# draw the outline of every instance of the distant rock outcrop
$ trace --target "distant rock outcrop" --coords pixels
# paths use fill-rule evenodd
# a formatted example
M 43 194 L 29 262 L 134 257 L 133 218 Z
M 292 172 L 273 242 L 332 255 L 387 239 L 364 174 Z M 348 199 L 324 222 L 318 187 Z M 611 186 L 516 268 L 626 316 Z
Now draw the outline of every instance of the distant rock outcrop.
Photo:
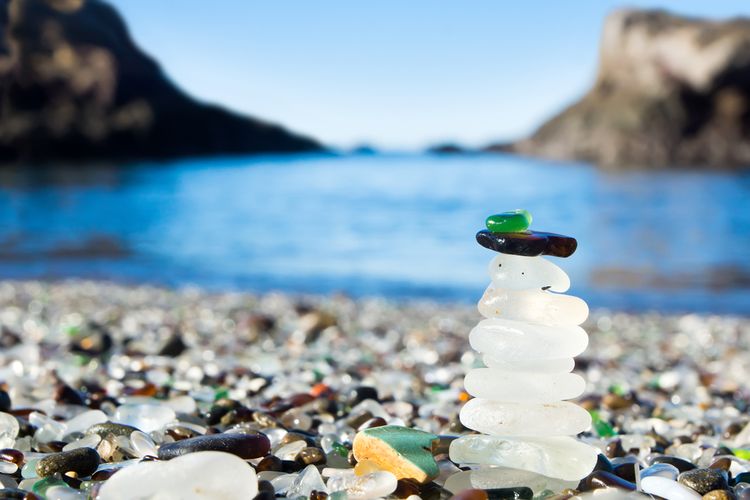
M 512 144 L 489 146 L 487 150 L 508 151 L 554 159 L 587 161 L 614 168 L 647 168 L 674 167 L 741 168 L 750 166 L 750 19 L 734 19 L 721 22 L 680 17 L 661 11 L 624 10 L 615 12 L 607 18 L 602 35 L 598 75 L 592 89 L 580 100 L 544 124 L 529 138 Z
M 153 159 L 190 155 L 301 152 L 322 149 L 316 141 L 290 133 L 280 127 L 230 112 L 219 107 L 196 102 L 181 91 L 166 78 L 156 62 L 139 50 L 131 38 L 125 24 L 113 7 L 99 0 L 0 0 L 0 162 L 28 162 Z

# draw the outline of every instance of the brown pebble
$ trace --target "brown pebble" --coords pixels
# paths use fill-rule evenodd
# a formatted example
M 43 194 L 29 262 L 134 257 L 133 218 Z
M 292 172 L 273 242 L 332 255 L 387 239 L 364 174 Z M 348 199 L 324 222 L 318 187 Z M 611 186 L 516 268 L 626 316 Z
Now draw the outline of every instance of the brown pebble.
M 728 471 L 731 465 L 731 459 L 723 457 L 713 461 L 709 466 L 709 468 L 716 469 L 725 470 L 723 471 Z M 721 491 L 720 489 L 716 491 Z
M 399 498 L 406 498 L 412 495 L 419 495 L 420 491 L 420 484 L 416 481 L 412 479 L 400 479 L 397 483 L 397 489 L 391 494 Z
M 301 450 L 297 455 L 296 460 L 301 462 L 306 465 L 315 464 L 317 465 L 325 463 L 326 459 L 326 456 L 323 450 L 317 447 L 306 447 Z
M 623 447 L 620 439 L 615 439 L 606 444 L 605 453 L 608 458 L 624 457 L 626 453 Z
M 381 417 L 373 417 L 366 421 L 361 424 L 358 428 L 359 431 L 371 428 L 384 426 L 388 423 Z
M 349 426 L 356 429 L 366 422 L 374 418 L 373 414 L 368 411 L 363 412 L 363 413 L 350 417 L 346 422 Z
M 97 471 L 92 475 L 91 480 L 94 481 L 104 481 L 108 479 L 116 473 L 119 470 L 114 468 L 112 469 L 106 469 Z
M 620 410 L 628 408 L 633 405 L 634 401 L 631 397 L 625 397 L 615 394 L 610 393 L 605 395 L 602 399 L 602 405 L 607 408 L 613 410 Z
M 357 464 L 357 460 L 352 450 L 351 449 L 348 453 L 347 457 L 347 461 L 352 467 L 356 465 Z
M 282 471 L 283 465 L 281 459 L 273 455 L 268 455 L 261 460 L 256 466 L 255 468 L 257 472 L 268 471 Z
M 265 480 L 261 480 L 259 481 L 258 482 L 258 488 L 259 492 L 270 492 L 271 494 L 275 494 L 275 490 L 273 484 L 269 481 Z
M 312 500 L 324 500 L 328 498 L 328 494 L 325 492 L 316 490 L 312 490 L 314 491 L 311 491 L 309 499 Z
M 735 500 L 735 496 L 733 492 L 729 490 L 713 490 L 703 495 L 702 500 Z
M 468 489 L 459 492 L 451 497 L 451 500 L 488 500 L 488 495 L 484 490 L 478 489 Z
M 20 467 L 24 462 L 24 455 L 22 451 L 10 448 L 0 450 L 0 460 L 14 463 Z

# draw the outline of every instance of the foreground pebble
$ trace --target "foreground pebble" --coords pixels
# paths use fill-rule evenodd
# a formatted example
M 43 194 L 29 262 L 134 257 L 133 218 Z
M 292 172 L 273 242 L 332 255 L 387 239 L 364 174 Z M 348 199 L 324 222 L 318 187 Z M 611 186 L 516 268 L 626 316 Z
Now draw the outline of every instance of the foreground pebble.
M 162 460 L 169 460 L 186 454 L 204 451 L 213 451 L 230 453 L 244 459 L 250 459 L 265 456 L 270 449 L 270 441 L 265 435 L 260 433 L 255 434 L 223 433 L 210 435 L 194 437 L 163 445 L 158 449 L 158 458 Z
M 358 462 L 369 461 L 381 469 L 393 473 L 397 479 L 412 479 L 420 483 L 424 483 L 431 480 L 437 476 L 439 472 L 437 464 L 432 454 L 432 444 L 437 439 L 435 435 L 421 431 L 400 426 L 389 425 L 364 430 L 358 433 L 353 442 L 353 453 Z
M 505 436 L 556 436 L 575 435 L 588 429 L 592 423 L 590 414 L 577 405 L 567 402 L 545 403 L 508 403 L 476 398 L 469 401 L 460 411 L 460 419 L 462 424 L 468 428 L 487 434 Z
M 83 447 L 72 450 L 49 455 L 39 460 L 36 466 L 36 472 L 39 477 L 46 477 L 58 473 L 63 474 L 69 472 L 74 472 L 80 476 L 89 476 L 95 472 L 100 462 L 100 456 L 94 449 L 87 447 Z
M 201 451 L 182 456 L 166 462 L 144 462 L 121 469 L 105 482 L 100 491 L 99 500 L 123 500 L 137 498 L 157 498 L 161 500 L 174 500 L 192 498 L 199 499 L 244 498 L 253 499 L 258 492 L 258 484 L 255 471 L 247 462 L 232 454 L 212 451 Z

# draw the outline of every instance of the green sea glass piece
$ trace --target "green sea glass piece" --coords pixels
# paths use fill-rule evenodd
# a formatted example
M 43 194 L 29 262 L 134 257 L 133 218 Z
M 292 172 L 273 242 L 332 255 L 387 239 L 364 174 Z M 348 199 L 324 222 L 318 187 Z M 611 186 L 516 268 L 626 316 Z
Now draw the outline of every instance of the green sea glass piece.
M 516 209 L 516 210 L 505 212 L 499 214 L 491 215 L 486 219 L 486 226 L 489 231 L 495 233 L 508 233 L 524 231 L 528 229 L 532 221 L 532 217 L 530 213 L 523 209 Z
M 439 436 L 416 429 L 393 425 L 389 425 L 363 430 L 357 433 L 353 442 L 353 451 L 355 458 L 359 461 L 369 460 L 373 462 L 379 467 L 392 473 L 399 479 L 413 479 L 423 485 L 439 475 L 438 466 L 432 453 L 432 446 Z

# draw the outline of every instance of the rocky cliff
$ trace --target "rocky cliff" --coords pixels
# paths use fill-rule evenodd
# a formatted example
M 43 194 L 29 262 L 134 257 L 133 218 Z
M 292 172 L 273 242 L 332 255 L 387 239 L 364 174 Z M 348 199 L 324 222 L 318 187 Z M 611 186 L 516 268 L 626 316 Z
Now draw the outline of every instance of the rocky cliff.
M 131 38 L 124 22 L 113 7 L 99 0 L 0 0 L 0 163 L 165 158 L 190 155 L 297 152 L 322 149 L 316 141 L 290 133 L 278 126 L 235 114 L 218 107 L 196 102 L 181 91 L 166 78 L 157 63 L 139 49 Z
M 492 145 L 487 150 L 502 150 L 560 160 L 580 160 L 614 168 L 632 167 L 641 168 L 677 167 L 744 168 L 750 165 L 750 19 L 734 19 L 721 22 L 681 17 L 661 11 L 622 10 L 613 13 L 607 19 L 602 33 L 598 74 L 592 89 L 581 99 L 541 126 L 530 138 L 508 145 Z

